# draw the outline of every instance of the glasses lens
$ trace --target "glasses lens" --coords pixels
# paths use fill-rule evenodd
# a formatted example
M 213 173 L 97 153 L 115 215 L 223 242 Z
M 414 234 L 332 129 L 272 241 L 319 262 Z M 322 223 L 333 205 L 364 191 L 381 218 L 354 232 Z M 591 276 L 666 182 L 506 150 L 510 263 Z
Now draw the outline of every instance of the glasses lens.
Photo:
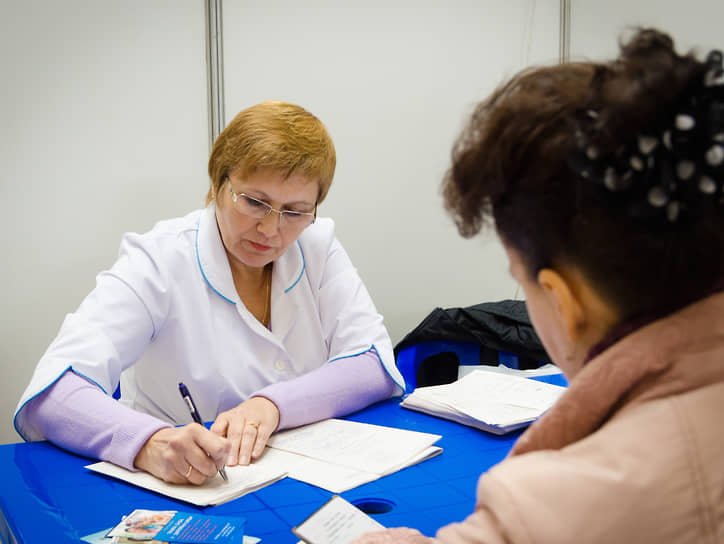
M 262 218 L 269 214 L 272 208 L 267 204 L 256 199 L 243 194 L 240 194 L 237 200 L 239 206 L 239 210 L 246 215 L 256 218 Z
M 231 192 L 239 212 L 254 218 L 261 219 L 265 217 L 274 211 L 280 215 L 280 228 L 286 224 L 290 227 L 303 227 L 311 223 L 314 219 L 314 213 L 301 212 L 290 210 L 278 211 L 266 203 L 243 193 L 234 193 L 232 188 Z
M 302 225 L 306 223 L 311 223 L 312 219 L 313 219 L 312 214 L 300 212 L 290 211 L 282 211 L 282 224 L 287 223 L 291 225 Z

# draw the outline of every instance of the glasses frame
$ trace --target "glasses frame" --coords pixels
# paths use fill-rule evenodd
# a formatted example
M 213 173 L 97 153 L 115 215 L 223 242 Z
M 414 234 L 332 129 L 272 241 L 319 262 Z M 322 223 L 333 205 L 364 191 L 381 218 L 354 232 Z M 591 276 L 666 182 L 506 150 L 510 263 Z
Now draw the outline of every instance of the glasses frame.
M 278 210 L 274 208 L 266 202 L 257 198 L 242 192 L 238 193 L 234 191 L 229 179 L 227 178 L 229 189 L 233 203 L 236 204 L 241 197 L 251 200 L 261 205 L 266 211 L 264 214 L 258 217 L 251 215 L 242 211 L 235 205 L 235 209 L 244 215 L 251 218 L 261 220 L 268 216 L 275 211 L 279 216 L 279 227 L 281 228 L 286 225 L 299 227 L 303 225 L 297 225 L 293 222 L 289 221 L 290 214 L 296 216 L 306 216 L 312 219 L 305 227 L 315 222 L 317 211 L 317 204 L 315 203 L 314 212 L 305 212 L 289 210 Z M 283 220 L 286 215 L 286 222 Z

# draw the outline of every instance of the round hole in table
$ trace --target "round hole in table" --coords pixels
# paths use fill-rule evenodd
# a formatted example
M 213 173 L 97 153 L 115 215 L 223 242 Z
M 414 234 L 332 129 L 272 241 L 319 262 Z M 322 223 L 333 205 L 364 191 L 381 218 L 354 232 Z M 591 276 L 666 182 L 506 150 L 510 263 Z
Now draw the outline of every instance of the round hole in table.
M 396 505 L 394 502 L 387 499 L 379 498 L 362 498 L 351 501 L 352 504 L 367 514 L 383 514 L 388 513 L 393 510 Z

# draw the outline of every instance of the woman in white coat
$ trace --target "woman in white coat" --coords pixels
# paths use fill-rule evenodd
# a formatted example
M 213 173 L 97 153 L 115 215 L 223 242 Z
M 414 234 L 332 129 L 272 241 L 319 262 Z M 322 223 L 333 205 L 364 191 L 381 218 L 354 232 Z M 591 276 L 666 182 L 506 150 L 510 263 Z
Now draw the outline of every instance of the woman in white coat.
M 403 391 L 402 379 L 395 366 L 391 341 L 369 295 L 335 234 L 333 220 L 317 218 L 317 206 L 324 200 L 332 181 L 336 160 L 334 146 L 322 122 L 301 107 L 283 102 L 264 102 L 240 112 L 215 141 L 209 163 L 210 186 L 206 208 L 172 220 L 160 221 L 149 233 L 125 235 L 116 264 L 97 277 L 97 284 L 75 313 L 67 315 L 59 333 L 39 363 L 15 413 L 15 427 L 26 440 L 48 439 L 67 449 L 115 463 L 133 470 L 145 470 L 169 482 L 201 484 L 225 465 L 246 464 L 260 455 L 274 431 L 348 413 Z M 209 430 L 193 422 L 177 387 L 181 381 L 189 387 L 202 418 L 215 421 Z M 120 385 L 120 403 L 110 396 Z

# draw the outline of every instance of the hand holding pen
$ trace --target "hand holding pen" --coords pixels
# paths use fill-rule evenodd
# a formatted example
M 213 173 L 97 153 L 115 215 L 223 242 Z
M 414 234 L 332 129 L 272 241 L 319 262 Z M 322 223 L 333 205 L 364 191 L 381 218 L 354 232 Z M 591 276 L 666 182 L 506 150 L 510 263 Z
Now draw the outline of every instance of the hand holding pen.
M 181 395 L 188 407 L 193 421 L 203 426 L 203 421 L 199 414 L 195 404 L 185 384 L 179 382 L 178 387 Z M 224 480 L 228 482 L 228 478 L 224 466 L 219 468 L 219 473 Z M 190 463 L 185 476 L 188 479 L 193 470 L 193 466 Z
M 163 426 L 149 437 L 137 454 L 133 462 L 135 468 L 143 470 L 164 481 L 171 483 L 201 485 L 219 472 L 218 467 L 225 464 L 229 456 L 231 441 L 208 430 L 204 426 L 191 424 L 182 426 Z

